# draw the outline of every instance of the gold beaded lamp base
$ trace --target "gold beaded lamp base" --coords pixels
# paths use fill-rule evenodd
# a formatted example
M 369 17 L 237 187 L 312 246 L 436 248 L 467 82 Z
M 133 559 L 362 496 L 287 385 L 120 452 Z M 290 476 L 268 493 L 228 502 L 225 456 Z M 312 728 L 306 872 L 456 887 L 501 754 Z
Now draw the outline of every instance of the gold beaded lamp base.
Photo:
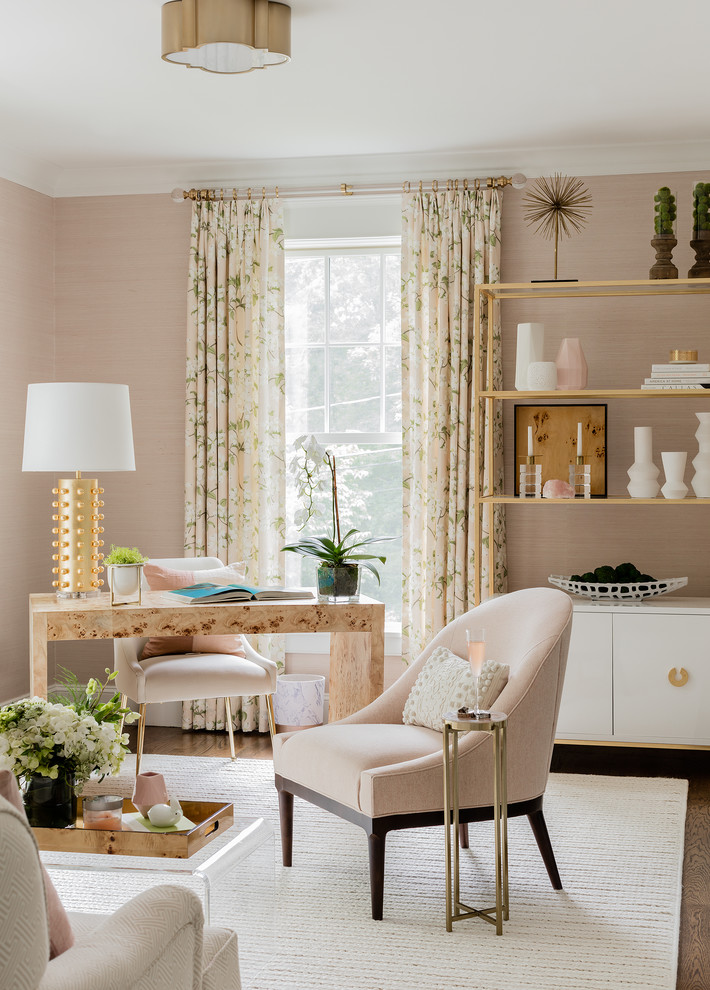
M 51 491 L 56 498 L 52 503 L 54 509 L 53 518 L 53 584 L 58 598 L 82 598 L 97 596 L 103 583 L 99 576 L 103 569 L 100 563 L 104 556 L 100 549 L 104 543 L 100 537 L 104 530 L 100 523 L 104 517 L 98 510 L 105 504 L 98 497 L 105 491 L 99 487 L 97 479 L 82 478 L 78 471 L 76 477 L 70 479 L 58 478 L 58 486 Z

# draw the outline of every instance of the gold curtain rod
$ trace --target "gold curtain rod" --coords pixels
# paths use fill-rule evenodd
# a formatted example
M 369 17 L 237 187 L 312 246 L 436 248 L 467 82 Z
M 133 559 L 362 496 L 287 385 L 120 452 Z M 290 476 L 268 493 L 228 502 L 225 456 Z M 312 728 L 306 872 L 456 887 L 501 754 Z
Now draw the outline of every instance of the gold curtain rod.
M 399 184 L 367 185 L 357 186 L 347 183 L 341 183 L 339 187 L 305 187 L 280 190 L 275 185 L 272 195 L 286 199 L 308 198 L 313 197 L 323 198 L 344 196 L 365 195 L 410 194 L 413 190 L 410 180 Z M 420 194 L 425 191 L 425 185 L 429 186 L 431 192 L 436 193 L 440 188 L 448 190 L 491 188 L 502 188 L 510 184 L 517 188 L 522 188 L 526 182 L 526 177 L 519 173 L 510 177 L 505 176 L 465 179 L 448 179 L 444 181 L 432 180 L 425 183 L 421 180 L 417 183 L 417 190 Z M 192 188 L 188 190 L 177 188 L 172 191 L 171 196 L 177 203 L 187 199 L 194 201 L 213 201 L 229 199 L 235 200 L 240 197 L 250 199 L 259 192 L 249 186 L 246 190 L 222 188 Z M 262 185 L 261 196 L 267 197 L 267 189 Z

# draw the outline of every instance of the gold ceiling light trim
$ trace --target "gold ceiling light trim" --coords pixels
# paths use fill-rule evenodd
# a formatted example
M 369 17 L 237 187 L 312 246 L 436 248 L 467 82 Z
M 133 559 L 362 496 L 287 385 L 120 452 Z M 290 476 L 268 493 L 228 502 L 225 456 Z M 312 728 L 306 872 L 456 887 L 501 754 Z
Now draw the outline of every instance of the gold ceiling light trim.
M 162 45 L 161 56 L 165 61 L 213 73 L 230 74 L 242 73 L 290 61 L 291 53 L 290 27 L 291 23 L 291 9 L 287 4 L 268 0 L 173 0 L 162 5 Z

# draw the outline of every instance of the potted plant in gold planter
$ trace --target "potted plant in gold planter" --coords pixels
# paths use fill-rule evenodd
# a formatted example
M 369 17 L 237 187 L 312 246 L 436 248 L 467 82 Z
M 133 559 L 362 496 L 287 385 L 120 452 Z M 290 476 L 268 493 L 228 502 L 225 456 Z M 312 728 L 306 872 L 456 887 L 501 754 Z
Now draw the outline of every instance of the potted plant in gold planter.
M 142 578 L 143 566 L 148 558 L 144 557 L 137 548 L 119 547 L 112 544 L 110 553 L 104 558 L 111 595 L 111 605 L 117 604 L 140 603 L 141 599 Z
M 710 277 L 710 183 L 697 182 L 693 190 L 693 233 L 690 245 L 694 249 L 696 258 L 695 262 L 688 272 L 688 278 L 703 278 Z
M 660 188 L 654 197 L 654 229 L 655 235 L 650 242 L 656 251 L 656 263 L 650 268 L 649 279 L 678 279 L 678 269 L 672 262 L 672 252 L 677 243 L 675 233 L 676 211 L 676 199 L 669 187 L 665 186 Z
M 322 601 L 335 602 L 355 601 L 359 598 L 361 570 L 365 568 L 373 573 L 379 584 L 380 576 L 372 561 L 386 562 L 386 556 L 363 552 L 361 548 L 393 538 L 370 537 L 360 540 L 361 532 L 352 528 L 342 537 L 339 513 L 336 460 L 332 453 L 321 447 L 313 436 L 298 437 L 295 443 L 297 452 L 290 465 L 291 472 L 296 476 L 299 494 L 304 500 L 304 507 L 297 515 L 296 522 L 301 530 L 316 513 L 314 495 L 324 488 L 323 468 L 326 467 L 329 475 L 332 524 L 332 536 L 306 537 L 282 549 L 319 560 L 317 571 L 318 598 Z

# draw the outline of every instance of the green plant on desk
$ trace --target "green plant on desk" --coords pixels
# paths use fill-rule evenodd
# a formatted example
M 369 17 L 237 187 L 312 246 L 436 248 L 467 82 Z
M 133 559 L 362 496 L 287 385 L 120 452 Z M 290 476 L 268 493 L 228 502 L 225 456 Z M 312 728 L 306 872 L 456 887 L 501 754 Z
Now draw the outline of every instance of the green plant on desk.
M 105 557 L 103 562 L 105 566 L 111 565 L 130 564 L 143 564 L 150 558 L 144 557 L 137 548 L 119 547 L 111 543 L 111 549 L 109 554 Z

